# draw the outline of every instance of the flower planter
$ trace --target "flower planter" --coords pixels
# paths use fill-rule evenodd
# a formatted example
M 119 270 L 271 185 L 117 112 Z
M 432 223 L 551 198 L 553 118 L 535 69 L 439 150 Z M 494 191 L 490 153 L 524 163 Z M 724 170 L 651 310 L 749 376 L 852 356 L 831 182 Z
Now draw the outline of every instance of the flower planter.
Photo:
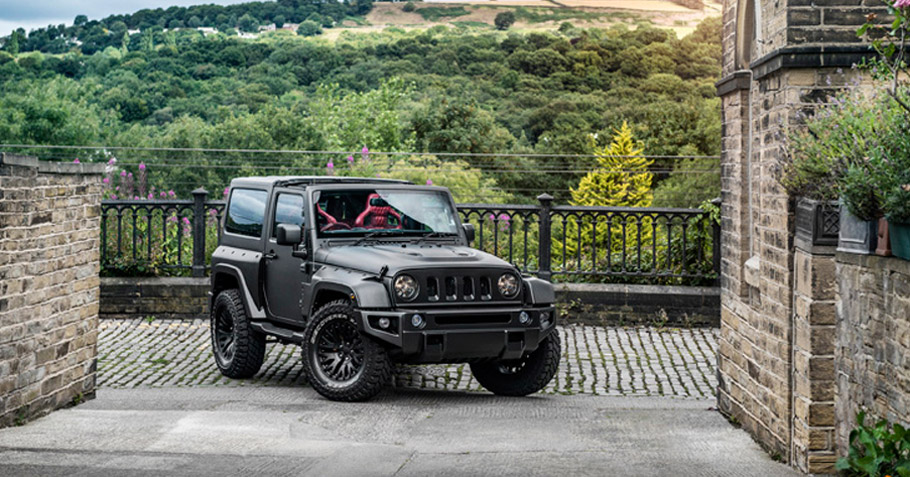
M 850 213 L 846 206 L 841 203 L 840 212 L 840 224 L 837 251 L 842 252 L 868 255 L 873 253 L 877 246 L 878 226 L 878 221 L 866 221 L 862 220 Z
M 891 243 L 891 247 L 893 255 L 902 258 L 906 260 L 910 260 L 910 224 L 894 223 L 889 223 L 889 228 Z
M 878 220 L 877 246 L 875 250 L 876 255 L 887 257 L 892 255 L 891 242 L 890 237 L 889 222 L 883 217 Z
M 796 204 L 796 237 L 799 242 L 813 246 L 834 246 L 838 244 L 839 226 L 839 212 L 840 206 L 837 201 L 821 201 L 799 197 Z

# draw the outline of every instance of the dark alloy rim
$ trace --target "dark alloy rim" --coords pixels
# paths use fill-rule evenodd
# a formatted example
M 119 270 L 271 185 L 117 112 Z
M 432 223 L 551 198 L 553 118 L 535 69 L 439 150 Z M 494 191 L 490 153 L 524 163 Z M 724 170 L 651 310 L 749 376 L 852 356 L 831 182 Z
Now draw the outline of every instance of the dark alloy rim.
M 235 347 L 234 326 L 232 318 L 225 308 L 221 306 L 215 314 L 214 333 L 216 351 L 223 362 L 229 362 L 233 359 L 235 351 Z
M 355 380 L 362 372 L 364 365 L 364 342 L 355 325 L 346 319 L 334 319 L 320 329 L 314 347 L 316 365 L 316 370 L 323 379 L 339 384 L 343 384 Z

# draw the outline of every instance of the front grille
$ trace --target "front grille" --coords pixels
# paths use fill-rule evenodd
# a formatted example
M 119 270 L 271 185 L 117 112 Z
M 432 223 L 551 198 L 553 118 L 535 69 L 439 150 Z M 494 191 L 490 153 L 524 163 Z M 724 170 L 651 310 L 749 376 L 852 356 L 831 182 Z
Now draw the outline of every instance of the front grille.
M 472 303 L 479 304 L 514 303 L 520 301 L 520 296 L 508 299 L 500 295 L 495 284 L 501 274 L 510 270 L 494 269 L 466 270 L 457 269 L 453 270 L 415 270 L 403 272 L 413 276 L 420 285 L 418 297 L 407 305 L 424 303 L 442 305 L 468 304 Z
M 459 302 L 488 301 L 492 300 L 490 277 L 486 276 L 460 276 L 450 275 L 441 277 L 430 276 L 426 278 L 427 301 L 432 302 Z

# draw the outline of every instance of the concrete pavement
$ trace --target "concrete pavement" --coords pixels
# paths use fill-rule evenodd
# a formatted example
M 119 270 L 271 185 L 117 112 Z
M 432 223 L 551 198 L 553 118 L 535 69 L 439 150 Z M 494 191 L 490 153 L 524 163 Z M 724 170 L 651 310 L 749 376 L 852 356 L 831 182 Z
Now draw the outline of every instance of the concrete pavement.
M 545 394 L 522 398 L 502 398 L 475 392 L 388 389 L 372 402 L 354 404 L 334 403 L 321 398 L 311 388 L 298 386 L 262 386 L 254 387 L 171 387 L 122 389 L 100 388 L 96 399 L 75 408 L 59 411 L 24 426 L 0 430 L 0 476 L 34 475 L 214 475 L 413 476 L 514 475 L 518 476 L 589 475 L 789 476 L 798 474 L 771 459 L 744 432 L 731 426 L 720 414 L 710 409 L 712 401 L 688 399 Z

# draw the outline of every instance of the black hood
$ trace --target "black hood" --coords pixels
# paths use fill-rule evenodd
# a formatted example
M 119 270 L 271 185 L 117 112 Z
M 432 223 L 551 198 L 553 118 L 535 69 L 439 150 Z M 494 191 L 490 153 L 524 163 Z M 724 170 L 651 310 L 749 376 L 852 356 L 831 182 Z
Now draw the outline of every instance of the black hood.
M 401 270 L 415 268 L 458 268 L 463 267 L 479 268 L 486 267 L 515 269 L 509 263 L 493 255 L 465 246 L 447 244 L 441 246 L 434 244 L 415 245 L 411 244 L 382 244 L 372 245 L 323 247 L 317 250 L 315 260 L 328 265 L 364 271 L 378 274 L 384 265 L 389 267 L 388 274 L 392 275 Z

